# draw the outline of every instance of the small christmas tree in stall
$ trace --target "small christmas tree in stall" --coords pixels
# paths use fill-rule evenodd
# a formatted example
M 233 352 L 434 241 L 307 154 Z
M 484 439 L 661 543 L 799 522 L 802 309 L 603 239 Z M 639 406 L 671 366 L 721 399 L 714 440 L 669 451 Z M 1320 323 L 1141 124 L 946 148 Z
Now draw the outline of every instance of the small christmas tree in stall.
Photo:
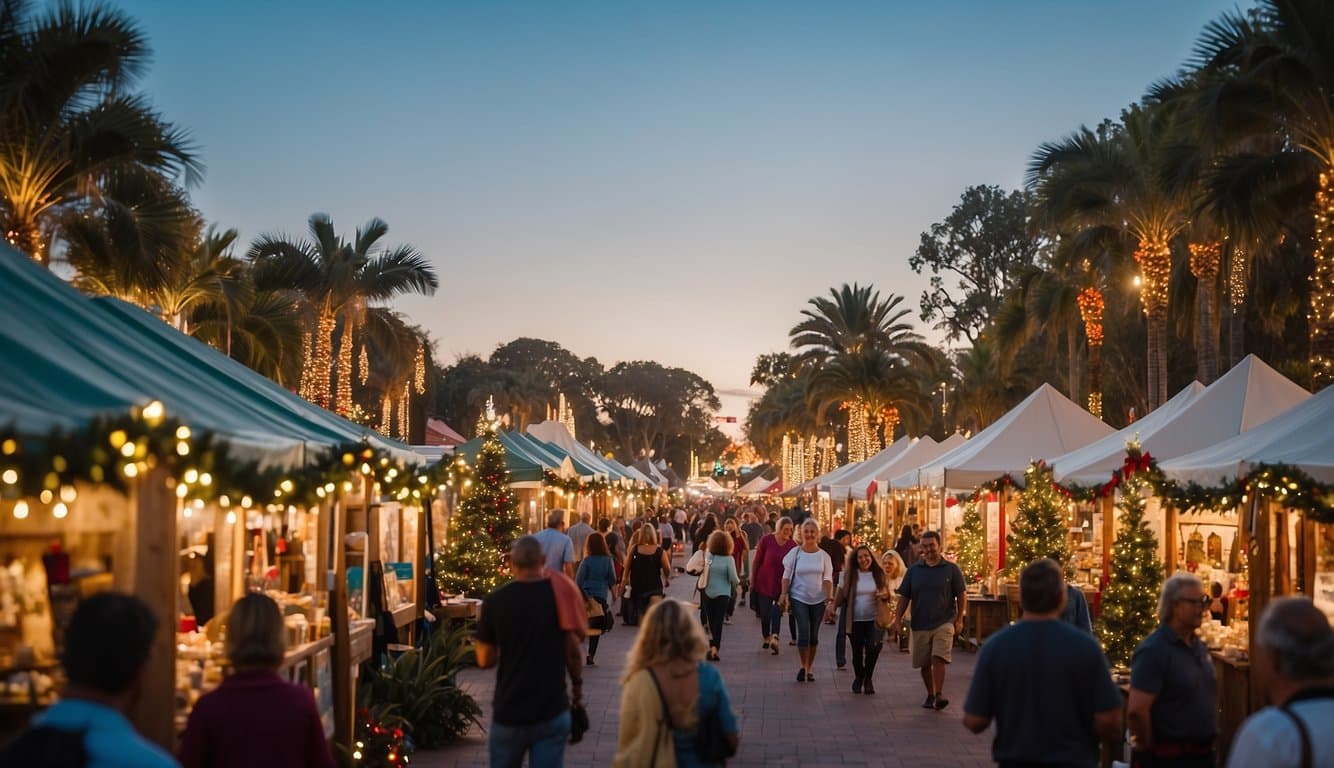
M 956 552 L 956 563 L 968 583 L 981 582 L 989 573 L 991 564 L 987 560 L 985 534 L 981 507 L 985 500 L 982 494 L 978 494 L 964 504 L 962 521 L 957 533 L 958 545 Z
M 509 550 L 521 529 L 517 498 L 511 488 L 505 461 L 505 450 L 493 427 L 485 432 L 473 468 L 464 463 L 455 465 L 456 486 L 461 488 L 462 498 L 450 524 L 449 541 L 437 559 L 437 578 L 442 591 L 450 593 L 465 592 L 481 598 L 505 583 L 509 576 L 506 560 Z
M 1147 454 L 1142 454 L 1137 440 L 1127 445 L 1127 459 L 1121 475 L 1120 497 L 1116 504 L 1120 514 L 1116 541 L 1112 547 L 1109 578 L 1102 594 L 1097 630 L 1109 662 L 1114 666 L 1128 666 L 1135 648 L 1156 626 L 1158 593 L 1163 580 L 1163 564 L 1158 560 L 1156 538 L 1144 521 L 1146 491 L 1151 460 Z
M 1016 514 L 1010 533 L 1006 536 L 1007 547 L 1006 558 L 1007 572 L 1017 575 L 1028 564 L 1038 559 L 1051 558 L 1064 565 L 1069 559 L 1069 541 L 1067 513 L 1068 500 L 1053 481 L 1051 468 L 1041 461 L 1031 463 L 1025 474 L 1025 487 L 1019 498 Z
M 886 548 L 878 521 L 878 516 L 873 502 L 868 504 L 865 510 L 857 511 L 852 532 L 854 544 L 866 544 L 878 557 Z

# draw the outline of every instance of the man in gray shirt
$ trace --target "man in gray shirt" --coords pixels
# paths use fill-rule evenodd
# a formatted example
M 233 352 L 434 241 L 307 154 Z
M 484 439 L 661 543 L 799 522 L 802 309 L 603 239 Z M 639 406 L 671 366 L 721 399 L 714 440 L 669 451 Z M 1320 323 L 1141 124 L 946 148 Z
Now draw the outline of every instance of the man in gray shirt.
M 589 535 L 595 531 L 591 524 L 592 517 L 590 512 L 585 512 L 580 515 L 580 521 L 569 528 L 567 534 L 572 543 L 575 563 L 574 567 L 577 572 L 579 562 L 583 560 L 586 541 Z
M 573 579 L 575 574 L 574 565 L 574 548 L 571 540 L 563 531 L 565 525 L 566 511 L 561 509 L 553 509 L 548 514 L 547 528 L 534 535 L 542 547 L 546 569 L 563 574 Z

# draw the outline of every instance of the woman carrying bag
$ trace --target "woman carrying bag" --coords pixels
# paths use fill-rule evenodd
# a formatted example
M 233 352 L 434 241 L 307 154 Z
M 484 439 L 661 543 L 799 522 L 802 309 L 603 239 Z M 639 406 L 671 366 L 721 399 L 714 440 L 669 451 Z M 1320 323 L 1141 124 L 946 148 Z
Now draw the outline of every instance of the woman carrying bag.
M 593 605 L 588 605 L 590 620 L 586 666 L 594 666 L 601 632 L 611 630 L 612 620 L 609 605 L 609 595 L 616 582 L 614 566 L 603 534 L 595 532 L 588 535 L 575 581 L 587 601 L 595 603 L 600 610 L 595 610 Z
M 616 768 L 700 768 L 720 766 L 737 751 L 738 727 L 727 690 L 717 667 L 701 662 L 707 647 L 705 636 L 686 604 L 667 598 L 650 609 L 641 624 L 639 635 L 627 659 L 620 709 L 617 751 L 611 764 Z
M 625 568 L 625 580 L 628 584 L 631 609 L 627 611 L 626 624 L 637 624 L 655 599 L 662 599 L 666 587 L 670 585 L 671 570 L 669 556 L 658 544 L 658 535 L 652 526 L 646 525 L 640 528 L 638 544 L 631 549 Z
M 715 530 L 709 537 L 706 543 L 707 550 L 701 552 L 704 562 L 698 583 L 706 626 L 711 636 L 711 644 L 706 658 L 711 661 L 718 661 L 724 621 L 728 607 L 740 583 L 732 553 L 732 539 L 725 531 Z
M 850 636 L 854 676 L 852 693 L 874 694 L 873 673 L 882 647 L 884 630 L 876 619 L 881 613 L 892 622 L 892 608 L 891 595 L 885 573 L 869 548 L 863 545 L 856 548 L 848 560 L 836 602 L 840 606 L 839 629 Z

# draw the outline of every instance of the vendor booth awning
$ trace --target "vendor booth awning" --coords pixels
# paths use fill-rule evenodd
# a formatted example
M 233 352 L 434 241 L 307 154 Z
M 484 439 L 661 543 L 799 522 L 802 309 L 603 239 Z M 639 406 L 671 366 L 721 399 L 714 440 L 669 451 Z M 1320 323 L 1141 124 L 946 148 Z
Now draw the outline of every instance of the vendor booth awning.
M 1019 479 L 1033 460 L 1067 453 L 1112 433 L 1113 429 L 1067 398 L 1050 385 L 1044 383 L 1022 402 L 958 448 L 919 468 L 917 484 L 937 488 L 972 488 L 1006 475 Z M 897 478 L 893 485 L 900 487 Z
M 891 480 L 904 471 L 934 460 L 965 443 L 967 439 L 957 431 L 939 443 L 928 435 L 913 440 L 906 450 L 883 461 L 878 461 L 880 454 L 866 462 L 867 466 L 831 487 L 831 497 L 861 499 L 877 494 L 883 495 L 889 492 Z
M 529 425 L 527 431 L 530 436 L 561 449 L 574 461 L 591 470 L 594 475 L 613 480 L 620 480 L 626 477 L 625 473 L 611 466 L 605 458 L 576 441 L 562 422 L 551 420 Z
M 743 495 L 761 495 L 778 493 L 782 488 L 782 483 L 781 478 L 777 479 L 773 479 L 767 478 L 762 475 L 757 475 L 739 488 L 736 494 Z
M 269 466 L 293 467 L 307 461 L 315 450 L 363 440 L 412 464 L 418 461 L 408 448 L 317 407 L 199 341 L 178 332 L 142 310 L 111 298 L 90 299 L 13 249 L 0 246 L 0 358 L 5 364 L 5 376 L 0 378 L 0 424 L 37 438 L 55 429 L 83 429 L 100 417 L 123 415 L 154 400 L 162 402 L 168 414 L 199 430 L 213 432 L 228 443 L 233 455 Z
M 428 418 L 425 431 L 425 444 L 432 446 L 455 446 L 467 442 L 465 438 L 441 419 L 433 418 Z
M 664 488 L 670 487 L 670 481 L 653 463 L 646 458 L 642 458 L 630 465 L 635 469 L 650 478 L 652 486 Z
M 545 471 L 559 472 L 560 467 L 559 463 L 553 466 L 550 459 L 538 458 L 531 453 L 531 447 L 526 443 L 515 439 L 514 433 L 498 430 L 496 434 L 506 454 L 505 459 L 511 482 L 541 482 Z M 475 463 L 483 438 L 477 437 L 455 448 L 454 456 L 463 458 L 470 463 Z
M 1328 427 L 1334 420 L 1334 388 L 1327 388 L 1261 425 L 1229 439 L 1191 453 L 1159 463 L 1159 467 L 1167 477 L 1178 482 L 1192 482 L 1207 486 L 1219 486 L 1248 474 L 1253 467 L 1262 464 L 1295 466 L 1320 483 L 1334 483 L 1334 431 Z
M 781 495 L 788 498 L 807 493 L 813 493 L 822 491 L 827 492 L 830 483 L 835 482 L 855 471 L 861 466 L 863 462 L 852 462 L 806 481 L 783 491 Z
M 1190 387 L 1141 420 L 1083 449 L 1054 459 L 1054 478 L 1059 482 L 1083 485 L 1099 485 L 1107 482 L 1124 461 L 1126 440 L 1138 434 L 1142 449 L 1161 461 L 1172 459 L 1219 443 L 1257 427 L 1309 398 L 1310 394 L 1253 355 L 1249 355 L 1211 385 L 1196 392 Z

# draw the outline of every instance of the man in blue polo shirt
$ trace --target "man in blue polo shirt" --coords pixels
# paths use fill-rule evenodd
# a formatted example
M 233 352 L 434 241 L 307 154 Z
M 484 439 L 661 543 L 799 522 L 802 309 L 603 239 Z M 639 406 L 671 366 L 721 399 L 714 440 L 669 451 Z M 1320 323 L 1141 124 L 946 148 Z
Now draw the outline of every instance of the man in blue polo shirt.
M 927 694 L 922 708 L 942 710 L 950 703 L 943 693 L 946 666 L 950 663 L 953 640 L 960 632 L 966 605 L 965 584 L 960 568 L 942 557 L 940 535 L 934 531 L 926 531 L 921 537 L 922 559 L 908 568 L 897 591 L 903 599 L 898 601 L 897 616 L 887 631 L 890 637 L 896 636 L 906 612 L 911 607 L 910 639 L 913 667 L 919 669 Z
M 1213 663 L 1206 647 L 1195 634 L 1211 602 L 1198 578 L 1181 572 L 1168 578 L 1162 588 L 1158 608 L 1160 626 L 1142 642 L 1133 654 L 1127 717 L 1136 768 L 1211 768 L 1215 765 L 1214 743 L 1218 733 L 1217 702 L 1217 683 Z
M 564 531 L 566 523 L 566 510 L 554 509 L 548 512 L 547 527 L 535 535 L 543 551 L 545 568 L 556 573 L 563 573 L 572 579 L 575 574 L 574 565 L 576 558 L 572 540 Z
M 991 755 L 1001 767 L 1046 764 L 1081 768 L 1094 768 L 1098 762 L 1098 739 L 1112 740 L 1120 736 L 1122 697 L 1112 681 L 1108 664 L 1099 644 L 1090 635 L 1061 620 L 1067 594 L 1061 568 L 1053 559 L 1042 559 L 1029 564 L 1019 576 L 1023 619 L 989 638 L 982 647 L 965 704 L 964 726 L 974 733 L 983 733 L 994 719 L 997 727 Z

